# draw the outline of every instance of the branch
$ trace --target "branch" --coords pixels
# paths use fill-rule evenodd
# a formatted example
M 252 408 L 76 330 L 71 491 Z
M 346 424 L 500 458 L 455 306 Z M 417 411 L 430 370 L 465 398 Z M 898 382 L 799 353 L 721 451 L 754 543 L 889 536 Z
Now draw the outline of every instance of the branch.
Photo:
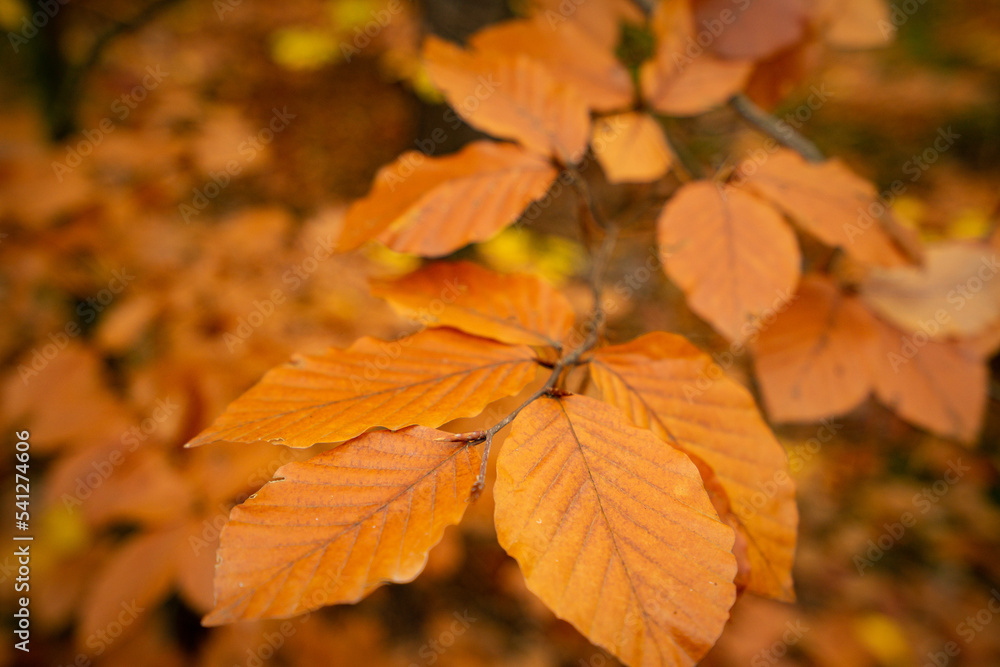
M 57 139 L 63 138 L 73 132 L 75 128 L 74 116 L 84 82 L 91 69 L 95 66 L 107 47 L 115 38 L 135 31 L 148 23 L 164 10 L 179 0 L 154 0 L 129 20 L 117 23 L 100 35 L 93 43 L 83 59 L 68 71 L 61 83 L 51 103 L 50 118 L 53 136 Z
M 825 158 L 821 151 L 808 139 L 797 132 L 790 126 L 764 111 L 743 94 L 739 94 L 730 99 L 729 104 L 747 123 L 784 146 L 797 152 L 808 161 L 816 163 L 823 162 Z

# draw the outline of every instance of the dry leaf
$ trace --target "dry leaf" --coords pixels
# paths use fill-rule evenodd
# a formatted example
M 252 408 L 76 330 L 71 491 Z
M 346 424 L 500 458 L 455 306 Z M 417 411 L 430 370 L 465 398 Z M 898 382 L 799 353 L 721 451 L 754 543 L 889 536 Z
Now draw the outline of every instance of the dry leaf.
M 552 156 L 564 163 L 574 163 L 580 160 L 586 148 L 590 132 L 589 110 L 585 101 L 573 86 L 560 82 L 557 75 L 527 56 L 469 52 L 442 40 L 430 36 L 425 43 L 424 56 L 429 76 L 458 114 L 475 127 L 495 136 L 514 140 L 538 154 Z
M 780 208 L 806 231 L 828 245 L 841 247 L 858 261 L 876 265 L 891 266 L 908 263 L 906 257 L 870 210 L 881 211 L 886 209 L 877 200 L 877 191 L 871 183 L 857 176 L 838 160 L 830 160 L 821 164 L 809 163 L 792 150 L 782 149 L 772 155 L 749 175 L 748 185 Z
M 539 61 L 560 80 L 573 86 L 592 110 L 607 111 L 628 106 L 632 101 L 634 95 L 631 77 L 626 69 L 615 57 L 611 49 L 605 47 L 592 37 L 576 21 L 552 22 L 542 14 L 531 19 L 508 21 L 480 30 L 469 41 L 470 46 L 481 53 L 490 51 L 514 56 L 522 54 Z
M 667 173 L 672 161 L 672 153 L 665 136 L 654 118 L 645 113 L 629 112 L 599 118 L 595 120 L 591 140 L 591 147 L 607 178 L 609 183 L 646 182 L 657 180 Z
M 749 194 L 731 187 L 699 180 L 682 186 L 662 211 L 657 224 L 659 250 L 666 273 L 685 292 L 690 307 L 730 340 L 742 342 L 758 330 L 752 321 L 763 313 L 776 310 L 790 299 L 800 275 L 801 258 L 795 236 L 778 212 Z
M 760 415 L 749 392 L 732 380 L 705 354 L 680 336 L 660 332 L 646 335 L 626 344 L 598 349 L 591 363 L 591 374 L 604 399 L 624 412 L 636 426 L 648 429 L 691 457 L 705 476 L 716 481 L 728 499 L 736 524 L 745 535 L 747 557 L 750 565 L 749 591 L 784 600 L 794 600 L 791 571 L 794 556 L 797 519 L 794 485 L 789 475 L 786 454 Z
M 446 263 L 437 261 L 392 283 L 374 283 L 372 289 L 373 294 L 388 300 L 407 314 L 416 317 L 426 325 L 450 327 L 472 334 L 511 344 L 559 346 L 572 327 L 574 320 L 573 306 L 555 289 L 538 277 L 522 274 L 499 274 L 468 262 Z
M 544 159 L 513 145 L 482 141 L 470 144 L 456 154 L 437 158 L 428 157 L 418 151 L 407 152 L 378 172 L 372 189 L 366 197 L 355 202 L 348 210 L 338 245 L 340 251 L 351 250 L 376 237 L 394 250 L 428 256 L 445 255 L 470 243 L 488 239 L 513 222 L 531 202 L 543 196 L 557 176 L 556 169 Z
M 666 445 L 647 430 L 634 427 L 615 408 L 586 397 L 572 396 L 561 399 L 539 399 L 520 414 L 498 460 L 495 496 L 497 533 L 501 544 L 519 563 L 529 586 L 558 616 L 568 621 L 590 639 L 631 665 L 691 665 L 709 649 L 721 632 L 735 598 L 733 531 L 719 520 L 694 465 L 684 454 Z
M 530 347 L 510 346 L 448 329 L 431 329 L 391 342 L 364 337 L 347 350 L 331 349 L 322 355 L 294 357 L 292 361 L 269 371 L 259 383 L 227 407 L 225 413 L 187 445 L 196 446 L 219 440 L 238 442 L 268 442 L 299 448 L 348 440 L 375 426 L 395 429 L 418 423 L 435 427 L 456 418 L 476 415 L 493 401 L 516 393 L 533 380 L 538 367 Z
M 814 274 L 803 278 L 794 302 L 772 324 L 761 332 L 755 347 L 755 367 L 768 414 L 774 421 L 810 421 L 847 413 L 863 401 L 870 391 L 871 383 L 868 361 L 879 344 L 874 319 L 857 297 L 845 295 L 828 279 Z
M 702 28 L 712 52 L 727 58 L 758 60 L 768 57 L 795 44 L 804 36 L 808 20 L 808 3 L 803 0 L 708 0 L 692 0 L 696 24 Z
M 446 527 L 460 522 L 478 471 L 482 447 L 452 442 L 448 433 L 418 426 L 395 432 L 372 431 L 308 461 L 288 464 L 277 471 L 275 479 L 234 510 L 223 533 L 216 576 L 216 607 L 202 622 L 208 626 L 244 619 L 289 617 L 330 604 L 356 602 L 383 583 L 412 581 L 424 567 L 429 550 L 440 541 Z

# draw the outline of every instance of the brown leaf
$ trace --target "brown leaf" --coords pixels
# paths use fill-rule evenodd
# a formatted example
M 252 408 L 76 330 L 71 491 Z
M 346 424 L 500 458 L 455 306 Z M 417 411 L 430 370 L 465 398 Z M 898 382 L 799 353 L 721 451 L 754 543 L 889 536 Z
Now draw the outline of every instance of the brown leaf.
M 988 370 L 980 356 L 959 343 L 930 341 L 916 333 L 907 334 L 874 318 L 879 337 L 879 347 L 872 361 L 874 389 L 879 400 L 905 420 L 943 436 L 965 442 L 973 442 L 978 433 L 985 413 L 988 389 Z
M 433 83 L 440 88 L 455 111 L 473 126 L 495 136 L 515 140 L 535 153 L 555 157 L 565 163 L 574 163 L 580 160 L 586 148 L 590 132 L 589 110 L 586 103 L 576 89 L 559 81 L 557 77 L 538 62 L 524 55 L 470 52 L 431 36 L 425 43 L 424 56 L 428 73 Z
M 684 454 L 666 445 L 647 430 L 634 427 L 615 408 L 584 396 L 569 396 L 562 399 L 539 399 L 521 413 L 498 460 L 495 495 L 497 532 L 501 544 L 518 562 L 531 589 L 559 616 L 630 665 L 692 665 L 718 638 L 735 598 L 734 532 L 718 519 L 694 465 Z
M 996 280 L 1000 267 L 997 261 L 997 252 L 984 243 L 947 242 L 928 247 L 923 267 L 873 268 L 860 288 L 862 298 L 869 307 L 904 331 L 922 331 L 932 339 L 941 340 L 952 336 L 963 337 L 976 335 L 987 330 L 991 323 L 1000 320 L 1000 280 Z
M 524 274 L 499 274 L 469 262 L 436 262 L 391 283 L 375 283 L 372 287 L 373 294 L 388 300 L 407 314 L 416 317 L 426 325 L 450 327 L 472 334 L 511 344 L 558 346 L 574 325 L 574 312 L 572 306 L 564 296 L 540 278 Z
M 714 477 L 729 500 L 735 522 L 745 536 L 750 569 L 749 590 L 760 594 L 789 601 L 794 599 L 791 571 L 796 541 L 797 514 L 794 485 L 789 475 L 786 454 L 760 415 L 749 392 L 732 380 L 706 355 L 682 337 L 661 332 L 645 335 L 627 344 L 598 349 L 591 363 L 591 375 L 606 401 L 622 410 L 636 426 L 648 429 L 691 457 L 706 478 Z
M 629 112 L 599 118 L 594 122 L 591 144 L 594 153 L 610 183 L 645 182 L 657 180 L 666 174 L 672 162 L 671 150 L 661 129 L 654 118 L 645 113 Z
M 780 214 L 766 204 L 743 191 L 705 181 L 687 183 L 669 200 L 657 223 L 659 249 L 666 273 L 686 294 L 690 307 L 730 340 L 741 342 L 756 331 L 752 320 L 789 299 L 800 276 L 800 254 L 795 236 Z
M 847 413 L 863 401 L 869 392 L 871 384 L 868 360 L 878 345 L 874 319 L 857 297 L 845 295 L 827 278 L 811 274 L 803 278 L 794 301 L 773 323 L 761 332 L 755 346 L 755 367 L 768 414 L 774 421 L 810 421 Z
M 573 86 L 592 110 L 607 111 L 628 106 L 633 98 L 632 81 L 628 71 L 615 57 L 611 49 L 606 48 L 574 21 L 554 23 L 542 14 L 531 19 L 508 21 L 487 28 L 476 33 L 469 42 L 470 46 L 480 52 L 495 52 L 513 56 L 523 54 L 540 62 L 561 80 Z
M 356 602 L 385 582 L 411 582 L 424 567 L 429 550 L 440 541 L 446 527 L 460 522 L 479 467 L 481 447 L 450 442 L 448 433 L 418 426 L 395 432 L 379 431 L 368 433 L 307 461 L 288 464 L 277 471 L 275 479 L 234 510 L 223 532 L 215 581 L 216 608 L 202 620 L 207 627 L 243 619 L 288 617 L 331 604 Z
M 720 105 L 744 88 L 752 70 L 752 62 L 736 60 L 723 60 L 705 51 L 694 42 L 695 28 L 690 11 L 685 3 L 660 3 L 653 18 L 652 26 L 658 42 L 655 57 L 640 68 L 640 80 L 643 96 L 655 110 L 668 115 L 681 116 L 697 115 Z
M 757 60 L 767 57 L 793 45 L 804 36 L 808 15 L 808 4 L 803 0 L 741 0 L 737 3 L 730 0 L 693 0 L 695 23 L 703 29 L 698 35 L 705 34 L 705 40 L 710 40 L 708 48 L 724 57 Z
M 187 445 L 192 447 L 219 440 L 238 442 L 269 442 L 299 448 L 348 440 L 375 426 L 396 429 L 417 423 L 435 427 L 455 418 L 476 415 L 494 400 L 516 393 L 533 380 L 537 367 L 530 347 L 510 346 L 448 329 L 431 329 L 391 342 L 364 337 L 347 350 L 331 349 L 322 355 L 294 357 L 292 361 L 269 371 L 259 383 L 227 407 L 225 413 Z
M 348 210 L 338 245 L 340 251 L 351 250 L 376 237 L 395 251 L 431 256 L 446 255 L 470 243 L 488 239 L 513 222 L 531 202 L 543 196 L 557 175 L 555 168 L 540 156 L 534 155 L 515 145 L 483 141 L 470 144 L 454 155 L 431 159 L 418 151 L 407 152 L 378 172 L 372 189 L 366 197 L 355 202 Z
M 869 214 L 869 210 L 876 201 L 877 191 L 871 183 L 853 174 L 843 163 L 835 159 L 819 164 L 808 163 L 794 151 L 782 149 L 772 155 L 749 175 L 748 185 L 780 208 L 805 230 L 827 245 L 840 247 L 859 261 L 877 265 L 890 266 L 905 264 L 907 259 L 892 237 L 884 231 L 877 219 Z

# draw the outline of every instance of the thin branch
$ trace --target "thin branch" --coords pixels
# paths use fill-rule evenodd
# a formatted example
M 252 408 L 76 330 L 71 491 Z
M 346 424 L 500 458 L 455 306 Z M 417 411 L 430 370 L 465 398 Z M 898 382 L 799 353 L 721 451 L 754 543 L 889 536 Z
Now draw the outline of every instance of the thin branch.
M 164 10 L 180 0 L 154 0 L 128 20 L 115 24 L 95 39 L 85 57 L 67 72 L 61 83 L 57 92 L 53 99 L 50 114 L 53 135 L 57 138 L 61 138 L 73 132 L 75 128 L 74 118 L 80 95 L 87 76 L 99 60 L 110 43 L 118 37 L 137 30 L 150 22 Z
M 797 132 L 790 126 L 764 111 L 743 94 L 739 94 L 730 99 L 729 104 L 747 123 L 784 146 L 797 152 L 808 161 L 816 163 L 823 162 L 825 158 L 821 151 L 808 139 Z

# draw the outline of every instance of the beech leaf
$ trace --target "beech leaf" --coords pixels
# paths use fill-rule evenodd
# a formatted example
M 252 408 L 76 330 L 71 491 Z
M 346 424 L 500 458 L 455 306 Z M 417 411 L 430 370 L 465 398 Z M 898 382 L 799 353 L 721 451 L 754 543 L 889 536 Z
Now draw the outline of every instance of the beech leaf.
M 600 118 L 594 122 L 591 144 L 594 153 L 610 183 L 637 182 L 647 182 L 657 180 L 666 174 L 672 162 L 671 150 L 661 129 L 654 118 L 647 114 L 635 112 L 628 112 Z
M 216 606 L 202 621 L 207 627 L 243 619 L 288 617 L 331 604 L 356 602 L 385 582 L 411 582 L 424 568 L 429 550 L 440 541 L 446 528 L 460 522 L 478 472 L 482 447 L 453 442 L 447 432 L 416 426 L 393 432 L 375 430 L 307 461 L 288 464 L 277 470 L 274 480 L 233 510 L 222 535 L 215 580 Z
M 524 274 L 499 274 L 469 262 L 436 262 L 391 283 L 375 283 L 372 287 L 373 294 L 386 299 L 405 313 L 417 317 L 427 325 L 450 327 L 505 343 L 559 347 L 562 340 L 571 330 L 574 320 L 573 306 L 558 291 L 538 277 Z
M 618 410 L 602 402 L 580 395 L 560 399 L 542 398 L 529 405 L 516 420 L 498 460 L 494 493 L 497 533 L 501 545 L 518 561 L 529 588 L 555 613 L 629 665 L 691 665 L 708 651 L 721 632 L 735 598 L 733 529 L 719 521 L 695 466 L 685 455 L 662 442 L 649 431 L 632 426 Z
M 799 278 L 801 258 L 795 235 L 778 212 L 765 203 L 738 189 L 698 180 L 682 186 L 664 208 L 657 223 L 659 249 L 666 273 L 685 293 L 690 307 L 730 340 L 741 342 L 756 331 L 752 320 L 790 299 Z
M 341 251 L 351 250 L 376 237 L 395 251 L 433 257 L 448 254 L 470 243 L 487 240 L 515 221 L 531 202 L 543 196 L 557 176 L 555 168 L 544 159 L 515 145 L 482 141 L 470 144 L 455 154 L 437 158 L 428 157 L 418 151 L 407 152 L 379 171 L 369 194 L 356 202 L 348 209 L 337 248 Z
M 791 571 L 795 548 L 797 520 L 794 485 L 790 477 L 786 454 L 760 415 L 748 390 L 726 376 L 710 357 L 680 336 L 659 332 L 646 335 L 626 344 L 598 349 L 591 363 L 591 374 L 604 399 L 624 412 L 636 426 L 648 429 L 692 458 L 708 483 L 713 477 L 727 497 L 737 526 L 744 533 L 750 569 L 748 587 L 752 592 L 787 601 L 794 600 Z
M 219 440 L 247 443 L 261 441 L 298 448 L 348 440 L 375 426 L 395 429 L 415 424 L 435 427 L 453 419 L 477 415 L 492 401 L 518 393 L 534 379 L 538 367 L 532 349 L 525 346 L 511 346 L 448 329 L 431 329 L 391 342 L 364 337 L 347 350 L 331 349 L 322 355 L 302 355 L 269 371 L 259 383 L 227 407 L 223 415 L 187 445 L 196 446 Z
M 524 55 L 508 55 L 489 52 L 470 52 L 437 38 L 429 37 L 424 46 L 424 57 L 429 76 L 458 114 L 473 126 L 497 137 L 515 140 L 533 152 L 554 157 L 565 163 L 574 163 L 580 160 L 586 148 L 590 132 L 589 110 L 585 101 L 575 88 L 562 82 L 540 63 Z

